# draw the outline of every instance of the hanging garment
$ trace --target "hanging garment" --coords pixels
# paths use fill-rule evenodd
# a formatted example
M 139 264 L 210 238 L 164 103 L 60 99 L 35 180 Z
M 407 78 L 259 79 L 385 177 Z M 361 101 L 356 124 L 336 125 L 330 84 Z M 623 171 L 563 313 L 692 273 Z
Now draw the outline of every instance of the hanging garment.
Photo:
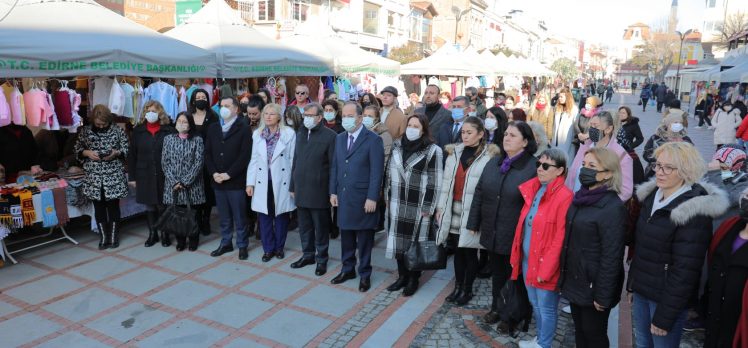
M 120 83 L 115 80 L 111 88 L 108 103 L 111 112 L 117 115 L 123 115 L 125 106 L 125 98 L 124 91 L 121 86 Z
M 54 105 L 52 95 L 45 92 L 47 103 L 50 107 L 51 113 L 48 118 L 44 122 L 48 130 L 60 130 L 60 126 L 59 122 Z
M 69 89 L 59 89 L 53 93 L 53 104 L 60 126 L 73 126 L 73 117 L 72 104 L 70 96 Z
M 135 116 L 134 112 L 135 106 L 134 108 L 133 98 L 135 91 L 134 87 L 128 83 L 119 84 L 122 89 L 124 96 L 124 106 L 123 110 L 122 115 L 129 118 L 133 118 Z
M 47 98 L 47 93 L 39 89 L 32 89 L 22 95 L 24 100 L 28 125 L 36 127 L 43 123 L 46 124 L 47 120 L 51 117 L 52 111 Z
M 186 91 L 186 96 L 188 105 L 191 101 L 192 95 L 194 92 L 195 91 L 200 88 L 197 84 L 192 84 Z
M 7 100 L 4 95 L 0 97 L 0 127 L 9 125 L 11 122 L 11 114 L 10 107 Z
M 102 105 L 109 105 L 109 101 L 114 80 L 112 78 L 104 77 L 93 79 L 92 84 L 93 84 L 91 98 L 91 107 L 101 104 Z
M 5 95 L 9 105 L 11 113 L 11 120 L 13 124 L 20 125 L 26 125 L 25 107 L 25 103 L 22 95 L 20 91 L 17 86 L 12 86 L 7 83 L 3 85 L 3 92 Z
M 188 110 L 187 107 L 187 99 L 186 92 L 184 88 L 185 87 L 180 87 L 179 94 L 178 108 L 178 112 L 185 112 Z
M 176 88 L 162 81 L 158 81 L 148 86 L 144 92 L 144 101 L 147 102 L 153 100 L 157 101 L 161 104 L 165 111 L 172 121 L 174 121 L 178 112 L 178 98 Z

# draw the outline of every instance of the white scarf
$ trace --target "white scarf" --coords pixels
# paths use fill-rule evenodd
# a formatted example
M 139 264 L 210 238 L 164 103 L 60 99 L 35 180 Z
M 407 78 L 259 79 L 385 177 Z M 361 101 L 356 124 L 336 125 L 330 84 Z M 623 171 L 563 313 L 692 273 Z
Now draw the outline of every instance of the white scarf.
M 231 120 L 227 121 L 224 121 L 222 125 L 221 124 L 222 129 L 222 132 L 225 133 L 229 131 L 231 127 L 238 117 L 236 116 L 234 116 Z

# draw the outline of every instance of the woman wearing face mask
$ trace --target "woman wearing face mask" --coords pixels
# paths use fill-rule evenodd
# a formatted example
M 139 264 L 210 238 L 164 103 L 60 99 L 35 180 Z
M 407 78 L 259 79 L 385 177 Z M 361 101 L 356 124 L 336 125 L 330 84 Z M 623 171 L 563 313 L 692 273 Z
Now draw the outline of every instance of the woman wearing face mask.
M 628 214 L 622 202 L 618 197 L 622 187 L 622 175 L 618 154 L 605 148 L 589 148 L 585 154 L 580 174 L 582 188 L 576 192 L 566 217 L 565 237 L 560 261 L 561 277 L 558 283 L 561 294 L 571 302 L 571 312 L 575 328 L 576 346 L 582 348 L 605 348 L 610 346 L 607 334 L 608 319 L 610 312 L 619 302 L 624 278 L 623 261 L 625 226 Z
M 471 205 L 474 201 L 475 188 L 486 165 L 490 159 L 499 155 L 500 151 L 498 146 L 487 142 L 486 132 L 483 122 L 475 117 L 469 117 L 463 121 L 461 132 L 462 143 L 447 145 L 444 149 L 448 156 L 445 162 L 443 180 L 441 184 L 435 219 L 438 230 L 438 243 L 449 245 L 456 248 L 454 259 L 455 281 L 454 291 L 447 297 L 445 301 L 464 305 L 472 299 L 473 293 L 473 283 L 479 270 L 478 250 L 483 249 L 480 243 L 480 233 L 468 231 L 466 226 Z
M 739 192 L 739 208 L 737 214 L 730 214 L 730 218 L 720 225 L 717 229 L 710 245 L 707 257 L 709 271 L 706 295 L 708 299 L 708 313 L 713 314 L 707 318 L 706 329 L 706 336 L 704 347 L 710 348 L 727 347 L 748 347 L 748 191 L 744 190 Z
M 171 246 L 170 236 L 161 230 L 160 237 L 155 225 L 158 220 L 163 201 L 164 183 L 164 176 L 160 162 L 162 157 L 163 141 L 167 135 L 176 133 L 175 129 L 170 125 L 171 121 L 158 101 L 149 101 L 144 105 L 143 114 L 138 124 L 133 130 L 131 138 L 131 146 L 128 158 L 128 173 L 131 186 L 136 186 L 136 202 L 146 205 L 146 210 L 149 235 L 145 243 L 145 247 L 150 247 L 160 240 L 163 247 Z
M 176 204 L 182 206 L 188 205 L 195 207 L 205 203 L 204 185 L 202 175 L 204 160 L 203 156 L 204 150 L 203 140 L 196 133 L 193 119 L 185 111 L 176 116 L 175 127 L 178 133 L 168 135 L 164 138 L 161 163 L 165 178 L 163 192 L 163 204 Z M 176 251 L 183 251 L 187 245 L 190 251 L 196 251 L 199 243 L 199 230 L 185 237 L 177 237 Z
M 239 103 L 239 111 L 240 115 L 238 115 L 242 118 L 247 118 L 247 109 L 249 101 L 251 94 L 247 92 L 244 93 L 238 97 Z
M 613 118 L 609 112 L 605 111 L 598 114 L 590 119 L 588 127 L 589 138 L 580 148 L 573 162 L 566 180 L 566 185 L 576 193 L 582 187 L 580 173 L 585 155 L 590 148 L 607 148 L 617 154 L 619 158 L 622 172 L 622 185 L 620 191 L 620 197 L 622 201 L 626 201 L 632 196 L 634 187 L 633 180 L 633 161 L 623 147 L 618 144 L 615 135 L 617 132 Z
M 546 137 L 549 138 L 553 136 L 554 132 L 553 125 L 554 127 L 554 121 L 553 108 L 548 104 L 549 97 L 545 94 L 539 94 L 535 101 L 534 105 L 530 107 L 530 110 L 528 116 L 528 121 L 538 122 L 543 128 L 546 134 Z
M 207 130 L 212 123 L 218 122 L 219 117 L 209 105 L 209 95 L 207 91 L 203 89 L 196 89 L 192 94 L 188 111 L 192 116 L 195 126 L 195 134 L 201 138 L 204 144 L 207 134 Z M 211 234 L 210 219 L 212 207 L 216 205 L 215 195 L 211 185 L 211 175 L 208 174 L 207 166 L 204 163 L 203 174 L 203 185 L 205 189 L 206 201 L 203 205 L 197 207 L 197 215 L 198 227 L 203 235 Z
M 380 136 L 383 140 L 385 157 L 385 163 L 388 163 L 394 141 L 391 135 L 390 135 L 386 126 L 380 119 L 380 109 L 373 105 L 364 108 L 363 115 L 363 125 Z
M 439 100 L 443 107 L 448 109 L 450 108 L 450 104 L 452 100 L 452 97 L 450 93 L 446 91 L 444 91 L 440 93 Z
M 388 238 L 386 257 L 396 259 L 398 268 L 398 279 L 386 289 L 390 291 L 397 291 L 403 289 L 403 296 L 412 296 L 418 288 L 421 272 L 407 270 L 404 261 L 404 255 L 418 234 L 418 241 L 425 241 L 429 239 L 430 229 L 435 211 L 442 181 L 442 151 L 433 141 L 429 132 L 428 119 L 425 115 L 415 115 L 408 118 L 405 136 L 394 142 L 391 156 L 386 167 L 388 169 L 385 175 L 384 198 L 387 203 L 386 214 L 389 222 L 387 227 Z
M 726 144 L 734 144 L 737 142 L 736 133 L 736 129 L 740 126 L 742 119 L 738 109 L 734 109 L 732 104 L 728 101 L 725 101 L 715 113 L 712 119 L 712 124 L 715 129 L 714 136 L 714 143 L 718 149 Z
M 633 163 L 633 176 L 634 184 L 637 185 L 644 181 L 644 170 L 638 154 L 635 149 L 644 142 L 643 135 L 639 123 L 639 119 L 633 116 L 630 108 L 626 106 L 619 107 L 619 109 L 617 114 L 622 126 L 622 131 L 619 131 L 616 137 L 618 141 L 624 148 L 632 159 Z
M 367 93 L 360 97 L 359 104 L 364 108 L 371 105 L 376 106 L 381 108 L 381 104 L 377 98 L 371 93 Z
M 503 145 L 503 137 L 509 122 L 505 113 L 504 110 L 496 106 L 489 109 L 486 114 L 484 122 L 488 137 L 486 141 L 490 144 L 495 144 L 501 148 Z
M 285 109 L 284 119 L 285 125 L 291 128 L 296 133 L 303 125 L 303 116 L 299 108 L 289 107 Z
M 264 253 L 262 257 L 263 262 L 269 262 L 274 256 L 279 259 L 284 259 L 284 250 L 289 221 L 289 213 L 296 208 L 288 189 L 291 177 L 296 133 L 284 124 L 280 112 L 280 106 L 276 104 L 268 104 L 263 110 L 261 125 L 253 134 L 252 154 L 247 173 L 247 195 L 252 197 L 252 209 L 259 214 L 259 225 Z
M 340 124 L 341 119 L 340 112 L 340 107 L 338 102 L 333 100 L 327 100 L 322 103 L 323 110 L 323 114 L 324 122 L 325 126 L 333 130 L 339 134 L 345 131 L 343 127 Z
M 715 220 L 715 228 L 725 220 L 723 218 L 738 215 L 738 205 L 742 192 L 748 188 L 748 173 L 746 173 L 746 163 L 747 157 L 746 152 L 736 145 L 727 145 L 717 150 L 708 166 L 708 171 L 704 178 L 709 182 L 723 189 L 729 194 L 731 206 L 727 213 Z
M 686 309 L 693 290 L 697 286 L 705 255 L 712 237 L 712 219 L 724 213 L 729 205 L 726 193 L 713 185 L 700 181 L 706 169 L 702 156 L 693 145 L 683 142 L 669 142 L 657 148 L 654 154 L 656 160 L 654 168 L 657 177 L 637 187 L 637 197 L 642 204 L 634 238 L 636 248 L 628 275 L 627 291 L 633 294 L 632 316 L 636 347 L 678 347 L 687 313 Z
M 648 179 L 655 175 L 653 167 L 655 163 L 654 153 L 657 148 L 669 142 L 687 142 L 693 144 L 692 140 L 688 137 L 686 128 L 682 124 L 681 116 L 673 115 L 663 118 L 663 119 L 656 131 L 648 140 L 644 147 L 643 156 L 644 160 L 648 162 L 647 168 L 645 171 L 645 179 Z
M 574 142 L 577 146 L 581 146 L 590 136 L 587 132 L 589 123 L 592 117 L 596 115 L 601 111 L 603 103 L 597 96 L 591 96 L 586 99 L 585 107 L 581 110 L 576 122 L 574 125 L 577 137 Z
M 119 230 L 120 213 L 119 200 L 128 196 L 127 178 L 125 173 L 124 162 L 129 150 L 129 145 L 127 137 L 122 128 L 113 123 L 113 116 L 110 110 L 104 105 L 96 105 L 89 116 L 87 125 L 80 129 L 74 151 L 86 174 L 83 184 L 83 192 L 86 197 L 93 202 L 96 220 L 100 236 L 99 249 L 117 248 L 119 244 L 118 234 Z

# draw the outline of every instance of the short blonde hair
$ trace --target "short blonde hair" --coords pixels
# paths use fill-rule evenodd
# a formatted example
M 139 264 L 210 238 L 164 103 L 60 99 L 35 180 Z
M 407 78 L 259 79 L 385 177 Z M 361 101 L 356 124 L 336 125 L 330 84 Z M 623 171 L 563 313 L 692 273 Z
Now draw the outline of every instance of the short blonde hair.
M 161 125 L 168 125 L 172 122 L 169 116 L 165 111 L 161 103 L 155 100 L 151 100 L 146 102 L 143 108 L 140 119 L 138 120 L 138 124 L 145 123 L 145 115 L 151 107 L 155 107 L 157 111 L 159 121 Z
M 691 185 L 697 182 L 703 177 L 707 170 L 705 161 L 695 146 L 687 142 L 667 142 L 656 149 L 653 157 L 658 158 L 663 153 L 667 153 L 671 158 L 680 178 L 684 180 L 687 185 Z
M 585 152 L 585 155 L 590 154 L 596 158 L 602 170 L 608 171 L 612 174 L 611 177 L 600 183 L 605 185 L 610 189 L 620 194 L 622 190 L 622 184 L 623 176 L 619 157 L 615 152 L 606 148 L 591 148 Z
M 279 104 L 271 103 L 265 106 L 262 111 L 257 131 L 260 133 L 266 128 L 264 121 L 264 114 L 269 111 L 274 111 L 278 114 L 279 120 L 279 128 L 285 128 L 286 126 L 284 122 L 284 116 L 281 111 L 281 107 Z M 297 107 L 294 105 L 289 105 L 286 107 Z

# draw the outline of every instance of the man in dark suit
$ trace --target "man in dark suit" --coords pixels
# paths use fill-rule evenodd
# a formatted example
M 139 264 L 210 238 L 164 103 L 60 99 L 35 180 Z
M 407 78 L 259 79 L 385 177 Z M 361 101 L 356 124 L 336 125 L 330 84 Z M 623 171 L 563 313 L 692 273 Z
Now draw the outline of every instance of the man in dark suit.
M 251 154 L 251 135 L 248 122 L 237 119 L 239 104 L 235 97 L 222 98 L 220 113 L 222 122 L 210 124 L 207 134 L 205 145 L 205 160 L 216 197 L 216 203 L 219 214 L 222 239 L 218 248 L 210 254 L 215 258 L 233 250 L 232 242 L 233 230 L 237 233 L 236 243 L 239 250 L 239 260 L 246 260 L 248 256 L 248 238 L 246 227 L 246 207 L 245 188 L 247 169 Z
M 337 135 L 333 162 L 330 178 L 330 204 L 338 209 L 338 225 L 340 229 L 343 267 L 341 273 L 331 280 L 331 284 L 339 284 L 356 277 L 356 251 L 360 260 L 358 270 L 360 277 L 359 291 L 364 292 L 368 291 L 371 285 L 370 278 L 372 268 L 370 264 L 375 230 L 378 224 L 379 216 L 376 211 L 382 185 L 384 166 L 384 150 L 382 138 L 362 126 L 363 116 L 361 106 L 355 102 L 347 102 L 342 109 L 342 125 L 346 132 Z
M 423 98 L 424 107 L 416 109 L 413 113 L 418 114 L 423 114 L 427 116 L 429 120 L 430 134 L 437 134 L 442 124 L 447 123 L 451 124 L 452 122 L 451 112 L 444 107 L 439 100 L 439 95 L 441 92 L 439 87 L 435 85 L 429 85 L 425 90 Z
M 436 137 L 436 144 L 443 149 L 448 145 L 462 142 L 461 135 L 461 127 L 464 120 L 467 117 L 469 109 L 469 99 L 464 96 L 455 97 L 450 105 L 452 123 L 442 123 L 442 124 Z
M 302 258 L 291 264 L 291 268 L 301 268 L 316 262 L 317 266 L 315 272 L 318 277 L 325 274 L 327 269 L 330 226 L 330 202 L 329 198 L 330 170 L 333 160 L 335 145 L 336 133 L 321 122 L 323 115 L 323 107 L 316 103 L 310 103 L 304 109 L 303 117 L 304 127 L 300 128 L 296 138 L 296 143 L 290 187 L 290 191 L 296 204 L 300 235 L 303 252 Z

